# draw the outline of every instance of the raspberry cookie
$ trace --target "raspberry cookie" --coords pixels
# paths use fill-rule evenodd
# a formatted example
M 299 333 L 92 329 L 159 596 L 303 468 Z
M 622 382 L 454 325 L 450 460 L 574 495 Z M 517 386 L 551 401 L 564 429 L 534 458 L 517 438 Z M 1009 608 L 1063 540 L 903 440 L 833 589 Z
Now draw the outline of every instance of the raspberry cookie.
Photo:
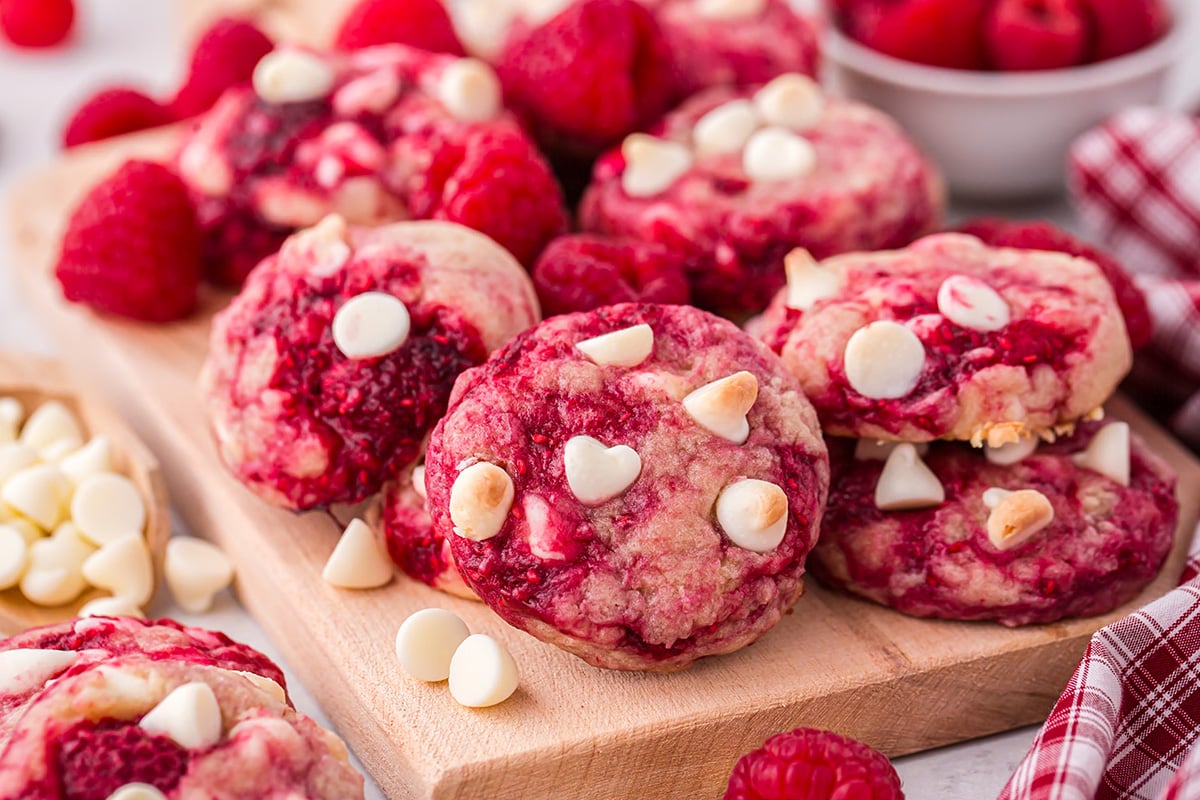
M 78 630 L 87 626 L 127 626 L 127 619 L 92 619 L 33 633 L 31 639 L 63 644 L 56 636 L 81 637 L 68 648 L 26 649 L 7 643 L 0 647 L 0 664 L 7 682 L 29 685 L 20 703 L 6 706 L 0 736 L 0 796 L 38 800 L 102 800 L 127 796 L 173 798 L 218 796 L 235 800 L 288 796 L 337 799 L 363 797 L 363 780 L 351 767 L 342 741 L 290 707 L 279 684 L 260 674 L 241 670 L 200 648 L 186 647 L 173 657 L 164 651 L 146 655 L 122 646 L 99 657 L 88 648 L 88 639 L 104 639 Z M 143 630 L 117 634 L 130 642 L 153 639 L 160 624 L 146 624 Z M 176 625 L 166 636 L 170 638 L 182 631 Z
M 257 262 L 277 249 L 287 235 L 336 211 L 353 224 L 367 225 L 407 219 L 431 219 L 457 222 L 485 233 L 530 266 L 546 242 L 566 229 L 566 214 L 560 190 L 544 160 L 513 117 L 502 108 L 500 84 L 491 68 L 480 62 L 390 44 L 343 54 L 320 55 L 295 49 L 279 49 L 265 57 L 256 68 L 253 86 L 230 90 L 186 138 L 177 157 L 177 169 L 191 190 L 205 236 L 208 275 L 217 282 L 237 286 Z
M 457 382 L 450 410 L 430 439 L 425 476 L 432 522 L 447 532 L 460 573 L 482 600 L 509 622 L 600 667 L 672 672 L 704 656 L 737 651 L 773 627 L 801 594 L 805 557 L 815 540 L 828 484 L 827 456 L 811 406 L 772 353 L 729 323 L 690 307 L 626 304 L 554 318 L 521 336 Z
M 1106 613 L 1135 596 L 1158 572 L 1171 547 L 1178 514 L 1172 469 L 1131 436 L 1125 423 L 1084 424 L 1069 438 L 1025 449 L 1024 458 L 1012 464 L 1012 453 L 987 454 L 962 443 L 934 442 L 923 457 L 911 443 L 855 456 L 855 442 L 830 439 L 834 478 L 820 541 L 813 553 L 813 572 L 823 581 L 911 615 L 966 620 L 992 620 L 1011 626 Z
M 443 413 L 455 378 L 540 318 L 531 280 L 515 260 L 488 238 L 463 226 L 439 222 L 404 222 L 373 229 L 349 228 L 335 215 L 287 240 L 281 251 L 252 272 L 243 290 L 214 321 L 209 354 L 200 377 L 212 428 L 223 461 L 254 493 L 282 507 L 305 509 L 366 499 L 419 456 L 424 438 Z
M 788 284 L 754 328 L 797 376 L 819 412 L 826 434 L 914 442 L 945 438 L 1000 445 L 1036 434 L 1049 438 L 1101 406 L 1131 367 L 1132 354 L 1123 319 L 1109 284 L 1095 262 L 1058 253 L 992 248 L 965 234 L 945 234 L 926 238 L 905 250 L 845 255 L 819 264 L 801 250 L 787 259 Z
M 934 169 L 890 118 L 859 103 L 825 96 L 809 77 L 788 73 L 757 89 L 716 89 L 697 96 L 666 117 L 655 129 L 655 135 L 635 134 L 597 163 L 580 211 L 582 227 L 587 231 L 637 238 L 668 245 L 684 256 L 696 303 L 705 308 L 730 313 L 761 311 L 784 282 L 783 257 L 796 246 L 806 247 L 819 258 L 841 252 L 902 246 L 939 226 L 943 203 L 942 182 Z

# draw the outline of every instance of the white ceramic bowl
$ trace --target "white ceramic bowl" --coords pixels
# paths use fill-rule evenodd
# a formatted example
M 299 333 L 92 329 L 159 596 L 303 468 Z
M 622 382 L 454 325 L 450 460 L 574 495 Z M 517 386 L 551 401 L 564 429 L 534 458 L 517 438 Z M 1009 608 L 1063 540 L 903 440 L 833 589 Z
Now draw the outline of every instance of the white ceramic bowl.
M 829 26 L 827 44 L 830 79 L 835 90 L 879 108 L 895 117 L 945 172 L 951 190 L 959 196 L 984 199 L 1020 199 L 1062 191 L 1066 156 L 1072 139 L 1122 108 L 1161 101 L 1169 72 L 1183 50 L 1187 27 L 1182 5 L 1169 35 L 1151 46 L 1125 56 L 1086 66 L 1041 72 L 1007 73 L 974 72 L 925 66 L 890 57 L 856 43 Z

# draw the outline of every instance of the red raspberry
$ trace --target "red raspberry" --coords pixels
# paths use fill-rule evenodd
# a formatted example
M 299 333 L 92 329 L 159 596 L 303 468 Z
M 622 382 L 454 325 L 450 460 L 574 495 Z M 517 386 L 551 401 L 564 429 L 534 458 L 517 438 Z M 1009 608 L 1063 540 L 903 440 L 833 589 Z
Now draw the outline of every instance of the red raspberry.
M 985 15 L 990 4 L 988 0 L 864 0 L 841 11 L 849 35 L 873 49 L 904 60 L 936 66 L 979 71 L 987 66 L 983 33 Z
M 595 154 L 663 114 L 675 98 L 678 80 L 665 38 L 650 12 L 634 0 L 580 0 L 538 27 L 513 30 L 495 66 L 505 88 L 507 101 L 531 119 L 537 137 L 555 150 Z
M 1078 0 L 999 0 L 989 13 L 985 26 L 988 53 L 993 66 L 1001 70 L 1014 71 L 1060 69 L 1085 63 L 1089 48 L 1089 25 Z
M 669 304 L 688 304 L 689 288 L 682 259 L 670 249 L 654 243 L 628 239 L 612 239 L 600 236 L 582 234 L 559 237 L 548 246 L 533 271 L 533 279 L 545 316 L 590 310 L 603 306 L 629 302 Z
M 903 800 L 900 778 L 886 757 L 863 743 L 829 732 L 806 727 L 771 737 L 761 748 L 742 757 L 736 764 L 730 777 L 724 800 Z
M 59 744 L 57 771 L 62 784 L 62 796 L 68 800 L 104 800 L 124 785 L 135 782 L 146 783 L 166 793 L 176 786 L 187 769 L 188 755 L 185 749 L 166 736 L 146 732 L 135 723 L 109 719 L 98 722 L 85 721 L 65 733 Z
M 64 130 L 63 139 L 64 147 L 71 147 L 170 123 L 175 119 L 171 111 L 155 100 L 134 89 L 125 87 L 113 87 L 99 92 L 88 99 L 75 112 Z
M 219 19 L 210 26 L 198 40 L 192 54 L 187 78 L 170 105 L 177 118 L 186 118 L 206 112 L 227 89 L 249 82 L 259 60 L 273 50 L 274 44 L 258 27 L 242 19 L 228 17 Z
M 1171 26 L 1171 12 L 1164 0 L 1084 0 L 1085 10 L 1090 14 L 1095 35 L 1095 45 L 1092 61 L 1101 61 L 1130 53 L 1147 46 L 1162 37 Z
M 450 17 L 440 0 L 361 0 L 346 16 L 336 37 L 336 47 L 345 50 L 354 50 L 381 44 L 399 43 L 431 51 L 463 56 L 465 52 L 454 30 Z
M 1124 267 L 1106 252 L 1075 237 L 1047 221 L 1022 222 L 995 218 L 981 218 L 962 224 L 957 231 L 973 235 L 992 246 L 1062 252 L 1094 261 L 1100 268 L 1112 286 L 1123 315 L 1132 345 L 1136 349 L 1148 343 L 1153 334 L 1154 324 L 1144 295 L 1134 282 Z
M 18 46 L 35 48 L 55 46 L 63 42 L 71 32 L 75 17 L 75 6 L 73 0 L 0 0 L 0 30 L 11 43 Z
M 99 310 L 136 319 L 159 322 L 182 318 L 192 311 L 196 304 L 201 271 L 201 236 L 185 186 L 175 174 L 157 163 L 133 160 L 125 162 L 114 174 L 93 187 L 72 214 L 55 273 L 68 300 L 85 303 Z

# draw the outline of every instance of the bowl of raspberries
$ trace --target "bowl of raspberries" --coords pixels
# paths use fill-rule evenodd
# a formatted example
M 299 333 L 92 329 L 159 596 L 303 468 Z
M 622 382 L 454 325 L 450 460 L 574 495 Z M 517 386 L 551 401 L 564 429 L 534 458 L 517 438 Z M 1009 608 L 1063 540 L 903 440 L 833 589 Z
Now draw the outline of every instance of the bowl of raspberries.
M 1061 191 L 1067 150 L 1075 137 L 1124 107 L 1158 103 L 1187 40 L 1191 2 L 1163 0 L 827 0 L 832 21 L 827 48 L 835 81 L 843 92 L 892 114 L 942 166 L 952 190 L 961 197 L 985 199 L 1025 199 Z

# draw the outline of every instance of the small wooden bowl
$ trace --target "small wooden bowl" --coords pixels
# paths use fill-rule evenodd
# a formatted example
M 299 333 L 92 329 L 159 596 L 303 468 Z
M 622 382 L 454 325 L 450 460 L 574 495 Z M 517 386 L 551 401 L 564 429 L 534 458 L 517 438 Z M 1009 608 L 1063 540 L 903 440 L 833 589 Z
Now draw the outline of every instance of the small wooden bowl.
M 13 397 L 22 403 L 28 415 L 45 401 L 58 400 L 77 415 L 87 437 L 103 434 L 113 443 L 115 470 L 129 478 L 139 490 L 146 505 L 146 528 L 144 532 L 155 563 L 156 589 L 160 581 L 166 544 L 170 534 L 170 516 L 165 486 L 157 460 L 114 411 L 90 393 L 73 383 L 59 363 L 43 358 L 0 351 L 0 397 Z M 73 602 L 59 607 L 42 607 L 29 602 L 15 587 L 0 593 L 0 633 L 12 634 L 33 626 L 49 624 L 72 618 L 83 604 L 107 593 L 91 588 Z

